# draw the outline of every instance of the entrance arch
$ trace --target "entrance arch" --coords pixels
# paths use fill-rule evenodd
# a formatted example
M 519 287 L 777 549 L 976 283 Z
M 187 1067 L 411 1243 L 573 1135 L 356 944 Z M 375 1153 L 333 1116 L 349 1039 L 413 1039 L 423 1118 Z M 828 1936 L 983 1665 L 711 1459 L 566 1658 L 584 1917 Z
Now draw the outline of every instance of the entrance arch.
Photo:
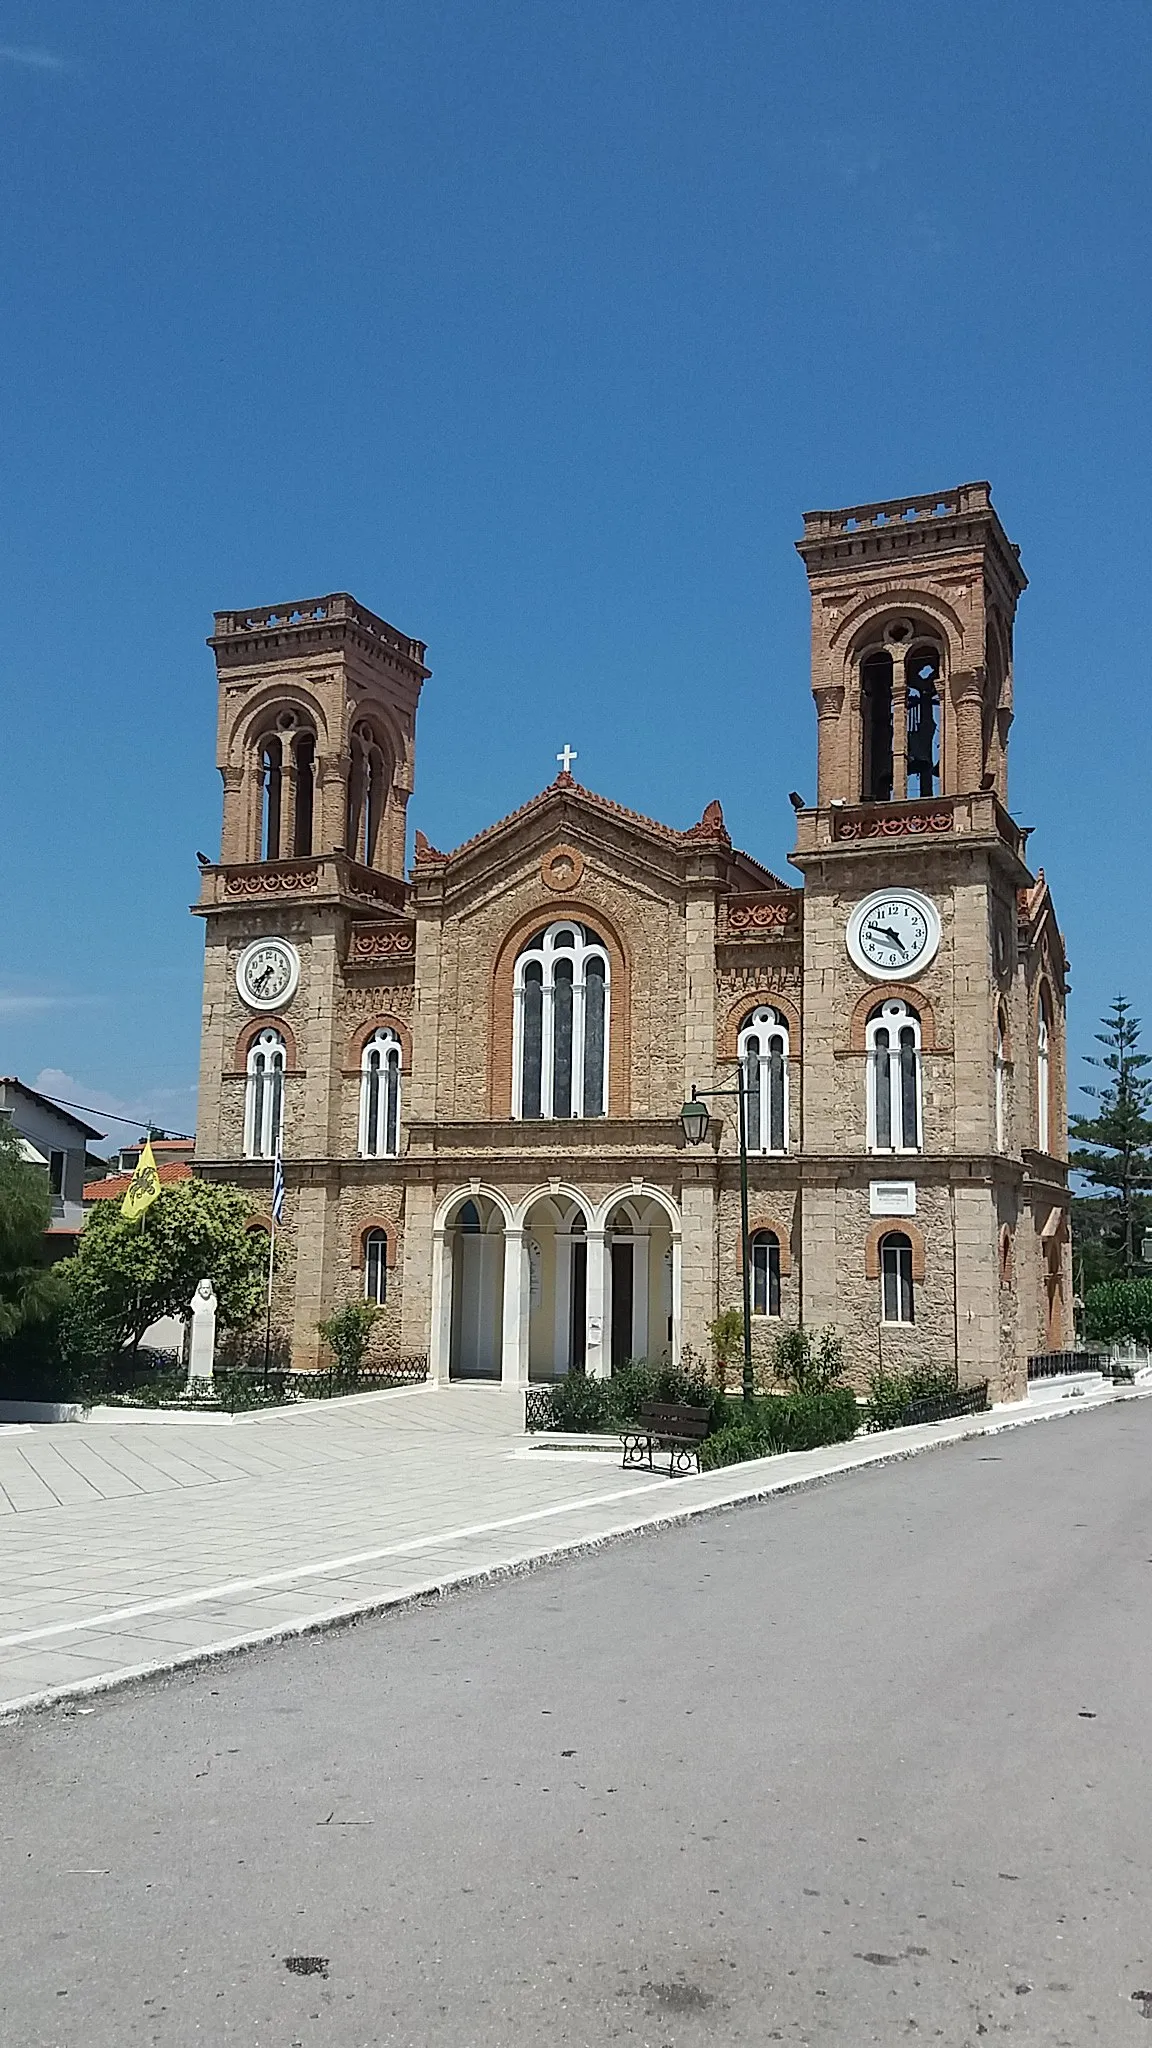
M 500 1380 L 503 1354 L 504 1294 L 506 1204 L 493 1191 L 475 1188 L 458 1192 L 443 1205 L 434 1228 L 431 1379 L 439 1384 L 449 1379 Z
M 678 1362 L 680 1349 L 680 1276 L 681 1242 L 679 1219 L 674 1203 L 660 1190 L 640 1184 L 618 1192 L 601 1205 L 598 1220 L 605 1233 L 605 1359 L 609 1371 L 634 1358 Z
M 589 1358 L 589 1259 L 596 1257 L 589 1244 L 588 1212 L 581 1198 L 562 1190 L 539 1196 L 526 1206 L 524 1217 L 526 1282 L 528 1291 L 527 1344 L 528 1380 L 547 1381 L 595 1368 L 597 1361 Z

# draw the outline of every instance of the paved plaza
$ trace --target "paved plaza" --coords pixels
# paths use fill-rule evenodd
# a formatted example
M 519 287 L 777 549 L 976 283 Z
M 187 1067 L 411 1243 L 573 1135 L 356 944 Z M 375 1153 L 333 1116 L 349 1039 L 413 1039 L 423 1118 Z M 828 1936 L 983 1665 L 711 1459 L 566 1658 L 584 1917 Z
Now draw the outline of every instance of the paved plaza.
M 1032 1411 L 1016 1408 L 679 1479 L 621 1470 L 617 1449 L 560 1449 L 524 1435 L 521 1398 L 491 1387 L 404 1390 L 217 1421 L 100 1411 L 83 1423 L 0 1430 L 0 1712 L 400 1603 L 468 1579 L 522 1569 L 550 1556 L 961 1436 L 1018 1423 Z

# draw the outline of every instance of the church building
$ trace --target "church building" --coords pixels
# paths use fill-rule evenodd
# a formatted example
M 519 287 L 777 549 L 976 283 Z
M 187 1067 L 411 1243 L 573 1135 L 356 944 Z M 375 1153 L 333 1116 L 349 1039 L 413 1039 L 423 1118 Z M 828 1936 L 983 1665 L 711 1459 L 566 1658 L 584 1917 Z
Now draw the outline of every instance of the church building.
M 516 811 L 448 852 L 416 831 L 413 865 L 404 868 L 425 647 L 345 595 L 217 614 L 218 762 L 224 785 L 221 859 L 201 873 L 206 942 L 197 1172 L 243 1186 L 266 1212 L 278 1150 L 286 1186 L 273 1311 L 300 1368 L 320 1361 L 317 1320 L 353 1296 L 379 1303 L 378 1356 L 426 1355 L 432 1382 L 481 1378 L 514 1387 L 641 1358 L 711 1357 L 709 1325 L 742 1289 L 737 1075 L 745 1087 L 754 1348 L 763 1360 L 784 1325 L 837 1326 L 857 1382 L 877 1367 L 957 1366 L 961 1383 L 989 1380 L 993 1399 L 1023 1396 L 1028 1356 L 1071 1341 L 1064 1009 L 1068 967 L 1048 888 L 1007 805 L 1014 612 L 1026 580 L 983 482 L 938 494 L 806 515 L 798 547 L 810 585 L 817 800 L 797 809 L 792 883 L 732 846 L 719 801 L 683 826 L 657 822 L 580 786 L 567 748 L 556 780 Z M 689 1142 L 680 1111 L 695 1089 L 712 1097 L 703 1142 Z

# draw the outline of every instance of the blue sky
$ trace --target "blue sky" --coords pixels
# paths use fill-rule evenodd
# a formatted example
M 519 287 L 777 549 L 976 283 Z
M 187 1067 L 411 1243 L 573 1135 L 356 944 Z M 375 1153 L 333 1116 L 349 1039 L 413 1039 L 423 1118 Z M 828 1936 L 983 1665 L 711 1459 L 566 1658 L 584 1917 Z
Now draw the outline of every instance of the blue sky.
M 1123 987 L 1152 1025 L 1149 953 L 1147 550 L 1152 15 L 1143 1 L 811 0 L 326 0 L 0 0 L 0 198 L 4 767 L 0 1066 L 76 1100 L 193 1128 L 201 952 L 194 850 L 218 845 L 214 669 L 204 643 L 214 609 L 346 589 L 430 646 L 411 819 L 443 846 L 461 840 L 547 783 L 566 739 L 588 786 L 677 824 L 719 794 L 736 841 L 780 869 L 792 840 L 787 791 L 815 786 L 804 573 L 792 547 L 803 511 L 987 478 L 1031 579 L 1019 617 L 1010 798 L 1054 887 L 1073 965 L 1072 1048 L 1088 1050 L 1097 1013 Z

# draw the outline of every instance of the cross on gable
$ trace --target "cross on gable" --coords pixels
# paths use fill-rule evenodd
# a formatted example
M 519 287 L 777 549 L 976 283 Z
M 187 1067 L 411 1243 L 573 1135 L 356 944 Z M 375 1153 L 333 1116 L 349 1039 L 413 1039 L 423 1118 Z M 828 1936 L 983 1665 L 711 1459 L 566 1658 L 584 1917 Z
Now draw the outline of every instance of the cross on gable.
M 562 765 L 562 772 L 568 776 L 571 772 L 571 762 L 578 758 L 578 753 L 567 742 L 562 751 L 555 757 Z

